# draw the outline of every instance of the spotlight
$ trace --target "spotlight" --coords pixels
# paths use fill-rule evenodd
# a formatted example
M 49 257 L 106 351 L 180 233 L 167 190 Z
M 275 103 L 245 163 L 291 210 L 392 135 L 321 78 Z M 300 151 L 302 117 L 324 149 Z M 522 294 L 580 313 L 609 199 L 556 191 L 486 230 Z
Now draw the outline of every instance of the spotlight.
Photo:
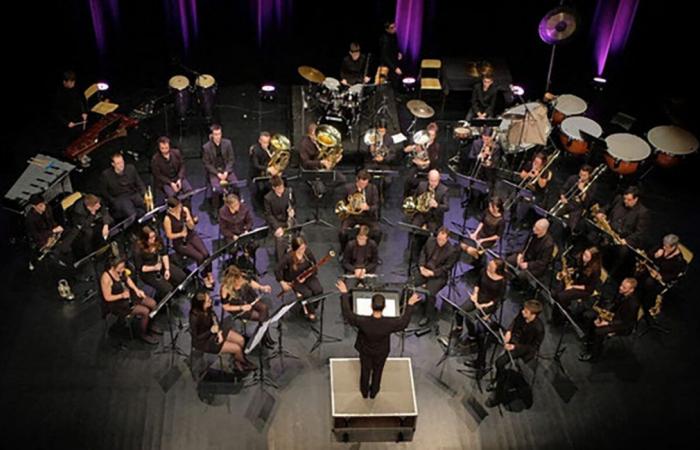
M 603 91 L 603 90 L 607 83 L 607 81 L 604 77 L 597 76 L 593 78 L 593 89 L 597 91 Z
M 510 85 L 510 89 L 514 96 L 520 97 L 524 95 L 525 91 L 523 87 L 518 85 Z
M 407 76 L 402 79 L 402 84 L 404 91 L 404 92 L 408 93 L 415 92 L 416 88 L 416 78 L 414 77 Z
M 276 87 L 272 84 L 266 83 L 261 86 L 260 91 L 259 90 L 260 99 L 264 101 L 269 101 L 271 102 L 275 100 L 276 96 Z
M 106 91 L 110 88 L 109 87 L 108 83 L 104 82 L 98 82 L 97 84 L 96 82 L 97 90 L 102 92 L 104 91 Z

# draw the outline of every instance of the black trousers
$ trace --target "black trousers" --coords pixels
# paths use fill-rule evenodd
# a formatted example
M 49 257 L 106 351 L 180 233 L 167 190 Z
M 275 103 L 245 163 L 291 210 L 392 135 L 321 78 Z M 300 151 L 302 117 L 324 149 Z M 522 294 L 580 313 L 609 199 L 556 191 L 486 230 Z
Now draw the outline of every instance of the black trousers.
M 436 295 L 447 283 L 447 276 L 424 278 L 419 272 L 414 279 L 417 286 L 424 286 L 429 291 L 430 295 L 427 296 L 427 302 L 423 302 L 423 309 L 425 317 L 432 321 L 437 319 L 437 310 L 435 306 L 436 300 Z
M 360 391 L 363 397 L 375 397 L 380 389 L 381 378 L 388 354 L 378 355 L 371 355 L 360 353 L 360 354 L 361 373 L 360 380 Z
M 136 193 L 126 194 L 115 198 L 112 206 L 114 209 L 114 217 L 120 220 L 128 218 L 133 215 L 139 218 L 145 214 L 145 207 L 143 195 Z
M 298 294 L 297 297 L 303 300 L 323 293 L 323 288 L 317 276 L 313 275 L 306 280 L 303 284 L 295 285 L 293 290 Z M 315 304 L 307 304 L 307 310 L 312 314 L 315 310 Z
M 185 280 L 186 276 L 182 269 L 171 263 L 170 266 L 170 279 L 166 280 L 163 276 L 164 271 L 158 272 L 151 272 L 141 273 L 140 277 L 144 283 L 152 287 L 156 290 L 156 299 L 160 300 L 177 286 Z

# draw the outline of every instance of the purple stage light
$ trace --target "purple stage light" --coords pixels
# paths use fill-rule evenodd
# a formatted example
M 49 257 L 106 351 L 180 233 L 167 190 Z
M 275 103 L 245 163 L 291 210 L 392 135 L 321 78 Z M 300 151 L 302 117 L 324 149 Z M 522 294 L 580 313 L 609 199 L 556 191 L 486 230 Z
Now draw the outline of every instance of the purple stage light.
M 621 53 L 625 45 L 633 24 L 639 2 L 638 0 L 598 0 L 593 22 L 593 28 L 595 43 L 595 58 L 597 73 L 599 76 L 603 74 L 609 56 Z
M 423 22 L 424 0 L 397 0 L 396 5 L 396 9 L 395 20 L 397 28 L 398 41 L 400 50 L 403 54 L 407 56 L 410 63 L 414 63 L 418 60 L 420 56 Z

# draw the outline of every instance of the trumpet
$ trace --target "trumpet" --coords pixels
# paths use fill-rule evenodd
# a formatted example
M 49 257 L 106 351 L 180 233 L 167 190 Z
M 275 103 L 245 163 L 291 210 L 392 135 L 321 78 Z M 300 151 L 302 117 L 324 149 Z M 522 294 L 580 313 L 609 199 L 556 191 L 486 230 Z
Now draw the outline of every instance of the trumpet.
M 607 170 L 607 166 L 604 164 L 600 164 L 593 172 L 590 178 L 584 186 L 581 189 L 578 182 L 575 184 L 563 195 L 566 201 L 564 201 L 560 198 L 556 204 L 549 210 L 549 213 L 555 216 L 561 212 L 565 205 L 573 201 L 578 203 L 582 203 L 586 193 L 597 179 L 603 173 Z
M 60 240 L 61 236 L 62 236 L 62 232 L 54 232 L 48 239 L 46 243 L 41 247 L 39 251 L 40 255 L 37 259 L 37 261 L 41 261 L 47 256 Z

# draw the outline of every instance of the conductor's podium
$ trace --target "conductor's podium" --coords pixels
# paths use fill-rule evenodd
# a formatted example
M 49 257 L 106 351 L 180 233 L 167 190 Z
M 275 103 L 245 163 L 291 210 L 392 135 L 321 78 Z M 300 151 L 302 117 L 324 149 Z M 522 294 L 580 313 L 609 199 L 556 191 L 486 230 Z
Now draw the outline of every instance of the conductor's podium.
M 388 358 L 383 373 L 380 390 L 375 399 L 364 399 L 359 390 L 360 366 L 359 358 L 330 358 L 331 407 L 333 431 L 337 439 L 344 442 L 379 441 L 411 441 L 415 431 L 418 413 L 410 358 Z

